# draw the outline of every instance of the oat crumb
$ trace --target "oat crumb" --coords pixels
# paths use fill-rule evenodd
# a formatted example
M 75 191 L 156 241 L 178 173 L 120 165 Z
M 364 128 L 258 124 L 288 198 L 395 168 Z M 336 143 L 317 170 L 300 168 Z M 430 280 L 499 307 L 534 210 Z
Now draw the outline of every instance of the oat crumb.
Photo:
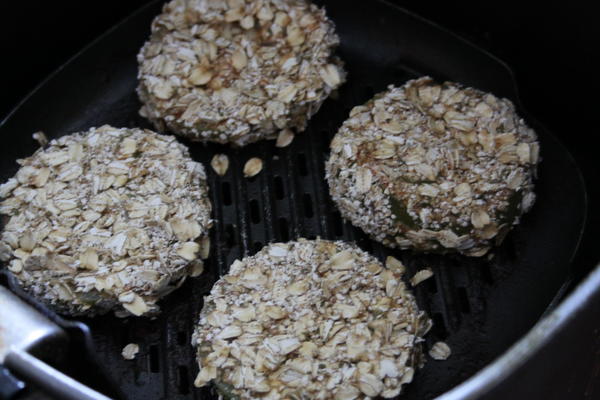
M 429 352 L 429 355 L 435 360 L 446 360 L 451 354 L 451 350 L 449 346 L 445 343 L 443 342 L 436 342 L 432 347 Z
M 425 280 L 428 279 L 433 276 L 433 272 L 431 269 L 427 268 L 417 272 L 411 279 L 410 282 L 413 287 L 416 286 Z
M 127 360 L 132 360 L 135 358 L 139 351 L 139 345 L 134 343 L 130 343 L 125 346 L 122 351 L 122 357 Z

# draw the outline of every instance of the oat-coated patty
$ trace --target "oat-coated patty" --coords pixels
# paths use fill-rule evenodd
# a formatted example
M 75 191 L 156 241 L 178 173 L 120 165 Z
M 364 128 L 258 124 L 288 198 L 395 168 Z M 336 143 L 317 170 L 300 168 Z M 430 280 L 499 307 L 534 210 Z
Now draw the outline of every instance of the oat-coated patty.
M 147 130 L 103 127 L 57 138 L 29 157 L 18 161 L 20 168 L 14 177 L 0 187 L 0 213 L 8 216 L 0 242 L 0 258 L 25 289 L 60 312 L 72 315 L 95 315 L 113 310 L 119 315 L 152 315 L 158 311 L 157 300 L 179 286 L 188 275 L 198 275 L 204 266 L 198 256 L 206 257 L 209 245 L 207 233 L 212 223 L 204 167 L 189 157 L 188 150 L 171 136 L 163 136 Z
M 139 53 L 138 94 L 143 104 L 141 114 L 153 122 L 157 129 L 170 131 L 197 141 L 211 141 L 242 146 L 258 140 L 275 138 L 281 129 L 290 128 L 300 131 L 305 129 L 307 122 L 333 90 L 344 81 L 345 75 L 340 62 L 332 53 L 339 42 L 332 23 L 327 17 L 324 10 L 305 0 L 237 0 L 219 1 L 197 0 L 173 0 L 164 6 L 163 12 L 152 22 L 151 35 Z
M 513 104 L 508 99 L 500 99 L 491 94 L 450 82 L 439 84 L 427 76 L 396 87 L 392 86 L 363 105 L 354 108 L 331 142 L 331 155 L 326 164 L 326 176 L 332 197 L 343 217 L 362 229 L 373 238 L 389 246 L 436 252 L 456 251 L 473 256 L 482 256 L 495 244 L 499 244 L 510 229 L 519 222 L 521 215 L 530 209 L 535 200 L 533 180 L 538 162 L 539 146 L 535 132 L 516 114 Z
M 193 335 L 193 344 L 197 346 L 200 372 L 194 384 L 201 387 L 213 381 L 221 395 L 228 399 L 367 399 L 379 396 L 389 398 L 399 395 L 403 385 L 412 381 L 415 370 L 423 365 L 421 345 L 422 337 L 431 327 L 431 322 L 418 307 L 413 296 L 402 281 L 404 265 L 390 256 L 385 266 L 375 258 L 352 244 L 340 241 L 310 240 L 299 239 L 291 242 L 270 244 L 253 256 L 234 261 L 228 274 L 218 281 L 205 299 L 198 326 Z

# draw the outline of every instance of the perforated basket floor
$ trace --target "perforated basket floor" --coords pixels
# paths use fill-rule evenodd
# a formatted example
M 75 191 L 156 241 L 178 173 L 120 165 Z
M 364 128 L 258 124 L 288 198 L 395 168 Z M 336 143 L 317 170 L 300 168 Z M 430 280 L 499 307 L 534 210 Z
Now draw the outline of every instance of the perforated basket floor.
M 390 84 L 399 84 L 422 74 L 459 81 L 503 96 L 516 97 L 511 74 L 497 60 L 444 31 L 383 2 L 373 1 L 351 7 L 340 0 L 326 2 L 328 13 L 335 22 L 342 40 L 340 52 L 350 76 L 336 98 L 327 100 L 304 133 L 297 135 L 290 147 L 278 150 L 272 141 L 254 144 L 242 149 L 188 143 L 193 157 L 207 167 L 215 224 L 211 233 L 212 247 L 204 275 L 190 280 L 161 303 L 162 315 L 154 320 L 132 318 L 123 320 L 108 316 L 85 321 L 91 328 L 101 362 L 130 399 L 216 399 L 212 388 L 195 389 L 192 382 L 198 371 L 190 337 L 204 298 L 217 278 L 226 272 L 233 260 L 257 252 L 266 242 L 291 240 L 300 237 L 352 240 L 381 259 L 391 254 L 404 261 L 408 268 L 407 278 L 422 267 L 431 267 L 436 275 L 414 289 L 418 303 L 435 321 L 426 346 L 443 339 L 452 347 L 452 356 L 444 362 L 429 360 L 403 395 L 402 399 L 427 399 L 437 396 L 475 373 L 497 356 L 532 326 L 551 302 L 568 275 L 568 265 L 578 243 L 584 218 L 585 195 L 576 167 L 565 149 L 535 121 L 528 119 L 540 135 L 543 161 L 539 172 L 537 204 L 490 259 L 416 254 L 389 250 L 367 239 L 361 231 L 342 221 L 329 196 L 324 177 L 324 164 L 331 138 L 352 107 L 362 103 Z M 107 123 L 117 126 L 150 126 L 137 115 L 135 54 L 148 35 L 150 22 L 161 6 L 154 2 L 102 37 L 41 86 L 0 127 L 0 134 L 12 144 L 3 148 L 0 162 L 3 180 L 16 172 L 15 159 L 31 154 L 35 149 L 29 133 L 42 129 L 51 137 Z M 231 164 L 225 177 L 218 177 L 207 164 L 216 152 L 228 154 Z M 242 168 L 247 159 L 258 156 L 265 160 L 262 172 L 252 179 L 242 178 Z M 125 361 L 119 353 L 127 343 L 139 343 L 140 352 L 134 361 Z

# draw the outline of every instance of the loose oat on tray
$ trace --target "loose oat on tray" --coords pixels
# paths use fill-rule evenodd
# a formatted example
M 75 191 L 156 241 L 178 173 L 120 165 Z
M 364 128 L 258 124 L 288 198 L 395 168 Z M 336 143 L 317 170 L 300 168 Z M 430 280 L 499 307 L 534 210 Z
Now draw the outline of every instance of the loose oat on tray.
M 174 0 L 165 5 L 162 13 L 153 21 L 151 36 L 139 53 L 138 93 L 143 105 L 140 113 L 154 123 L 158 130 L 168 130 L 194 140 L 234 144 L 240 146 L 262 139 L 275 139 L 280 130 L 290 128 L 300 131 L 305 129 L 307 122 L 333 90 L 340 86 L 346 77 L 340 62 L 332 53 L 339 42 L 332 22 L 325 16 L 325 11 L 305 0 L 239 0 L 217 1 L 195 0 Z
M 152 315 L 158 311 L 157 300 L 175 289 L 190 275 L 194 276 L 202 273 L 203 263 L 197 256 L 208 253 L 211 206 L 209 202 L 204 167 L 189 157 L 188 150 L 171 136 L 163 136 L 147 130 L 116 128 L 104 126 L 55 139 L 29 157 L 18 161 L 21 166 L 16 175 L 0 187 L 0 213 L 8 215 L 0 243 L 0 257 L 25 289 L 60 312 L 72 315 L 95 315 L 113 310 L 119 315 Z
M 193 344 L 197 346 L 200 371 L 194 384 L 201 386 L 214 382 L 220 394 L 227 399 L 366 399 L 379 396 L 390 398 L 400 394 L 403 385 L 412 381 L 415 370 L 423 365 L 422 336 L 431 328 L 431 321 L 418 308 L 414 298 L 402 280 L 403 266 L 398 260 L 390 258 L 384 267 L 377 259 L 353 245 L 343 242 L 301 239 L 295 242 L 270 244 L 253 256 L 234 262 L 228 274 L 219 280 L 206 298 L 198 326 L 193 335 Z
M 519 222 L 521 215 L 530 209 L 535 199 L 533 180 L 539 157 L 539 146 L 535 132 L 517 115 L 511 102 L 481 91 L 449 82 L 439 84 L 426 77 L 410 81 L 400 87 L 391 86 L 364 105 L 355 107 L 331 142 L 331 155 L 326 164 L 326 175 L 332 196 L 342 215 L 375 239 L 389 246 L 436 252 L 457 251 L 470 256 L 483 256 L 494 244 L 499 244 L 511 228 Z

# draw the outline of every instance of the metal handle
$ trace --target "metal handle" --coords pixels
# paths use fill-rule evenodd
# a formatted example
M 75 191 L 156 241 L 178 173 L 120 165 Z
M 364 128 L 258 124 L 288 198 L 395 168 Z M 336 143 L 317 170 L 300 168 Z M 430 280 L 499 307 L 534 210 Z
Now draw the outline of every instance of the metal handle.
M 9 400 L 14 398 L 19 392 L 25 388 L 25 384 L 12 375 L 4 366 L 0 365 L 0 399 Z
M 111 399 L 93 390 L 69 377 L 29 354 L 19 349 L 11 348 L 5 359 L 5 365 L 13 371 L 35 383 L 61 399 L 70 400 L 111 400 Z

